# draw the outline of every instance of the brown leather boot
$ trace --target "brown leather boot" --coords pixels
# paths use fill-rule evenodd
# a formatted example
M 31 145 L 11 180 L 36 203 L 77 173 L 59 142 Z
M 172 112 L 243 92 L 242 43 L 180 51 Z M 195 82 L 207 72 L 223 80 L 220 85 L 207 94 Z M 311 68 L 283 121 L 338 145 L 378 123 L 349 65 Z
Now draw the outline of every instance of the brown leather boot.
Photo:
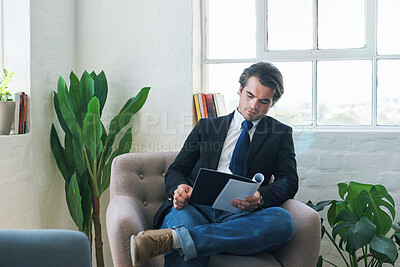
M 151 230 L 144 231 L 140 232 L 136 235 L 132 235 L 130 245 L 132 262 L 134 266 L 139 266 L 145 264 L 149 259 L 158 255 L 163 254 L 171 250 L 172 250 L 173 241 L 172 232 L 170 228 L 169 229 Z

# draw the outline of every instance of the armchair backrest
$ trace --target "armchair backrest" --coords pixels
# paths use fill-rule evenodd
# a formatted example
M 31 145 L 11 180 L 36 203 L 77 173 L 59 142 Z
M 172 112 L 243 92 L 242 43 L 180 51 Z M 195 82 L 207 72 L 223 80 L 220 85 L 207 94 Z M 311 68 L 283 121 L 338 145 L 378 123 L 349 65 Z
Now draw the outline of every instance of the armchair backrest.
M 153 218 L 156 212 L 163 202 L 167 197 L 165 190 L 164 179 L 167 169 L 176 157 L 178 152 L 155 152 L 151 153 L 132 153 L 120 155 L 113 160 L 112 167 L 110 193 L 110 200 L 115 196 L 125 196 L 133 199 L 141 210 L 145 218 L 146 224 L 149 226 L 153 225 Z M 118 177 L 118 179 L 113 179 L 113 177 Z

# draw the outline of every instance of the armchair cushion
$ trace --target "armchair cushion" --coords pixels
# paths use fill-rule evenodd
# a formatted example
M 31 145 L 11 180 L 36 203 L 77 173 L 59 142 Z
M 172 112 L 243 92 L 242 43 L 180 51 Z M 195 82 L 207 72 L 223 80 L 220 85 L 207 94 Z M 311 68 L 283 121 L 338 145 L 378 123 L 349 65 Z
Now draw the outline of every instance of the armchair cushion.
M 42 230 L 0 230 L 0 266 L 29 267 L 38 267 L 49 266 L 68 267 L 72 266 L 79 267 L 91 267 L 91 253 L 87 236 L 81 232 L 77 231 L 63 230 Z

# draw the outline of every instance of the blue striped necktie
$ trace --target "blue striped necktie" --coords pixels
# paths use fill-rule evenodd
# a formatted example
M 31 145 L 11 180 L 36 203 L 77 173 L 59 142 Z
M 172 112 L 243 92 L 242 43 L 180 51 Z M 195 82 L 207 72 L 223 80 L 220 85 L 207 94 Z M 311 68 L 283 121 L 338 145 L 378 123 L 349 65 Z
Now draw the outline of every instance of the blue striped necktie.
M 244 174 L 244 167 L 245 161 L 250 144 L 250 137 L 248 132 L 253 126 L 253 122 L 249 121 L 246 120 L 242 122 L 242 127 L 243 129 L 239 137 L 234 149 L 229 167 L 233 174 L 235 174 L 243 176 Z

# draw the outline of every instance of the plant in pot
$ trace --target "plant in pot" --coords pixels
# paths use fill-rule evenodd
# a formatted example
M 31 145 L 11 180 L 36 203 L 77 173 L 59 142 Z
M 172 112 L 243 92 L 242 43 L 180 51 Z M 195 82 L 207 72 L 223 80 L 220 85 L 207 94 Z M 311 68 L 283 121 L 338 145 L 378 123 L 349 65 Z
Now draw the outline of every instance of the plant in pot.
M 340 255 L 344 262 L 345 266 L 355 267 L 362 263 L 366 266 L 381 266 L 385 263 L 393 265 L 397 259 L 399 248 L 395 245 L 400 246 L 400 222 L 394 223 L 395 213 L 395 204 L 393 199 L 384 186 L 380 185 L 363 184 L 351 181 L 349 184 L 343 183 L 338 183 L 338 193 L 342 200 L 328 200 L 319 202 L 315 205 L 310 201 L 306 204 L 318 211 L 322 211 L 325 207 L 330 206 L 327 214 L 328 222 L 332 229 L 331 232 L 323 225 L 323 219 L 321 219 L 322 229 L 322 237 L 327 236 Z M 320 256 L 319 261 L 317 266 L 322 266 L 324 262 L 334 266 L 338 266 L 330 262 Z M 346 252 L 348 257 L 345 256 Z
M 148 87 L 142 88 L 136 96 L 128 99 L 120 111 L 111 121 L 107 131 L 101 120 L 102 112 L 107 98 L 108 90 L 107 80 L 103 71 L 98 75 L 93 71 L 90 75 L 86 70 L 79 80 L 75 74 L 71 71 L 69 91 L 64 79 L 59 76 L 57 90 L 54 94 L 54 107 L 61 127 L 64 133 L 62 146 L 54 124 L 51 129 L 51 147 L 58 167 L 65 181 L 66 202 L 72 218 L 79 230 L 86 234 L 92 245 L 92 225 L 94 226 L 95 238 L 96 259 L 98 267 L 104 266 L 102 243 L 100 215 L 100 196 L 110 185 L 110 172 L 112 160 L 118 155 L 129 152 L 132 144 L 132 137 L 131 128 L 124 130 L 134 114 L 140 110 L 146 101 L 150 88 Z
M 15 108 L 15 103 L 9 90 L 6 90 L 10 81 L 11 81 L 14 74 L 14 72 L 9 73 L 5 68 L 3 71 L 4 75 L 0 81 L 0 135 L 6 135 L 10 134 L 11 127 L 14 120 Z

